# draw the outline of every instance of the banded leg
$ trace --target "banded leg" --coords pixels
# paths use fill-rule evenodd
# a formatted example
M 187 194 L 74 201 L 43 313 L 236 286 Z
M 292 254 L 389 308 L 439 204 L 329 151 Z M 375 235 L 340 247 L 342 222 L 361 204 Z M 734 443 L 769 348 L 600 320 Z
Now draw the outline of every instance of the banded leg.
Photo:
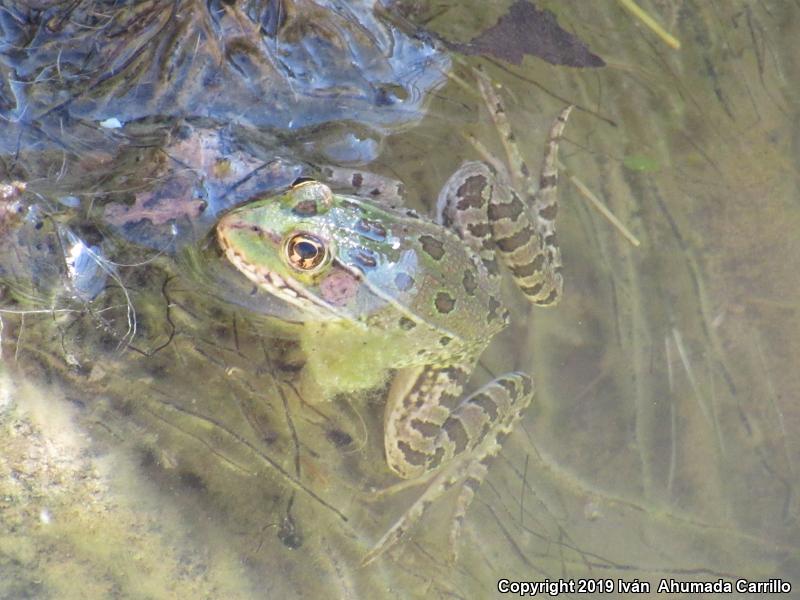
M 434 450 L 427 455 L 424 471 L 441 468 L 432 478 L 426 490 L 362 560 L 365 566 L 400 541 L 405 534 L 423 515 L 429 506 L 448 490 L 458 484 L 464 483 L 457 500 L 454 522 L 450 533 L 453 555 L 456 555 L 456 545 L 464 517 L 478 487 L 486 474 L 489 459 L 500 451 L 500 438 L 510 433 L 514 425 L 533 398 L 533 383 L 525 373 L 513 372 L 499 377 L 463 399 L 441 423 L 429 429 L 417 424 L 416 431 L 429 431 L 427 442 Z M 411 471 L 418 467 L 412 459 Z M 387 455 L 390 442 L 387 435 Z M 420 419 L 418 415 L 407 420 Z M 394 440 L 399 447 L 402 441 Z M 395 420 L 404 420 L 402 415 Z
M 572 106 L 563 109 L 551 126 L 545 147 L 542 165 L 537 188 L 526 163 L 520 154 L 502 102 L 495 92 L 490 81 L 484 74 L 478 73 L 477 81 L 508 157 L 511 185 L 500 195 L 494 194 L 494 210 L 501 218 L 497 222 L 489 216 L 493 226 L 493 235 L 504 261 L 510 268 L 520 288 L 533 303 L 545 306 L 557 303 L 562 292 L 561 260 L 555 230 L 555 221 L 558 209 L 557 196 L 558 173 L 557 164 L 558 145 Z M 512 189 L 519 189 L 524 195 L 524 205 L 520 203 Z M 522 209 L 526 213 L 527 219 L 515 217 Z

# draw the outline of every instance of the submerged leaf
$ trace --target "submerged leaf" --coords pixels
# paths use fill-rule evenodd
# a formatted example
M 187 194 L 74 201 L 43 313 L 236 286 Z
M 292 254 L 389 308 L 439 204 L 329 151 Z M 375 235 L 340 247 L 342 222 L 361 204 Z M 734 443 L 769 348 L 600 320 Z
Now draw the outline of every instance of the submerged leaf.
M 465 44 L 448 43 L 449 48 L 471 55 L 487 55 L 516 65 L 520 65 L 525 55 L 536 56 L 552 64 L 576 67 L 600 67 L 605 65 L 604 61 L 598 56 L 592 53 L 577 37 L 561 28 L 551 12 L 539 9 L 527 0 L 517 0 L 510 8 L 507 14 L 501 17 L 496 24 Z

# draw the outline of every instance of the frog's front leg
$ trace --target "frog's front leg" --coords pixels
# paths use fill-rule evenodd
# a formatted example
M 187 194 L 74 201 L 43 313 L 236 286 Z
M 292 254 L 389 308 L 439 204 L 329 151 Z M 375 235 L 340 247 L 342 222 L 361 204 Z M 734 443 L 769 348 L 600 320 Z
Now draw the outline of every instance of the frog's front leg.
M 420 477 L 437 470 L 425 491 L 364 558 L 363 564 L 368 564 L 399 541 L 432 503 L 449 489 L 461 482 L 450 538 L 452 551 L 455 556 L 460 528 L 467 510 L 487 471 L 488 460 L 500 450 L 502 437 L 508 434 L 532 399 L 533 389 L 531 378 L 524 373 L 514 372 L 503 375 L 462 399 L 461 392 L 473 365 L 468 364 L 441 368 L 428 366 L 402 370 L 393 382 L 385 412 L 385 449 L 388 464 L 395 473 L 406 479 Z

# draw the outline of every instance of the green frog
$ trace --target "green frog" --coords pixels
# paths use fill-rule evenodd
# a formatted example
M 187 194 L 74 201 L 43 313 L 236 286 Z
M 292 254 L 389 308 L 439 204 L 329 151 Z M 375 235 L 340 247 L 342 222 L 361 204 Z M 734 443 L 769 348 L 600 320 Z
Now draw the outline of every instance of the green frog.
M 508 268 L 522 294 L 541 307 L 556 304 L 562 293 L 561 261 L 555 233 L 558 144 L 571 107 L 564 108 L 550 129 L 537 186 L 518 152 L 501 102 L 485 75 L 477 80 L 507 150 L 509 167 L 487 155 L 488 162 L 467 162 L 447 181 L 439 196 L 434 220 L 396 204 L 336 193 L 322 181 L 301 180 L 283 194 L 246 204 L 223 216 L 216 229 L 218 243 L 230 263 L 260 288 L 294 306 L 315 331 L 311 360 L 321 369 L 332 364 L 350 372 L 362 369 L 367 382 L 371 373 L 390 370 L 394 373 L 386 402 L 383 432 L 386 462 L 396 475 L 411 482 L 428 482 L 428 488 L 363 559 L 365 565 L 396 544 L 432 502 L 453 486 L 461 484 L 450 534 L 453 553 L 467 508 L 486 474 L 488 463 L 534 396 L 531 376 L 521 372 L 505 373 L 472 393 L 463 392 L 479 357 L 494 336 L 509 323 L 509 315 L 500 298 L 500 262 Z

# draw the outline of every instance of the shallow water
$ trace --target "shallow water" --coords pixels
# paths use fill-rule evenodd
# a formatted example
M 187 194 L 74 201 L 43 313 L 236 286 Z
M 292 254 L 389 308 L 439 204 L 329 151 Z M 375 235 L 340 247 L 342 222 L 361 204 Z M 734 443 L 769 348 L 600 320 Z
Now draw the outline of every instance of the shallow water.
M 673 51 L 614 4 L 551 2 L 560 22 L 609 63 L 604 69 L 572 70 L 528 58 L 520 68 L 482 63 L 501 89 L 520 146 L 536 165 L 550 120 L 565 103 L 575 103 L 560 157 L 571 173 L 602 199 L 641 243 L 637 248 L 599 215 L 565 176 L 560 185 L 559 235 L 566 281 L 566 294 L 558 308 L 527 310 L 508 287 L 514 323 L 483 357 L 478 379 L 513 368 L 530 371 L 537 381 L 537 399 L 496 459 L 467 516 L 456 566 L 444 559 L 451 497 L 442 499 L 405 542 L 376 564 L 359 569 L 358 560 L 417 496 L 413 489 L 377 503 L 366 500 L 364 491 L 396 482 L 382 464 L 382 390 L 323 402 L 303 375 L 294 326 L 278 328 L 261 316 L 205 295 L 166 254 L 125 275 L 140 320 L 132 351 L 117 347 L 126 327 L 123 309 L 116 309 L 105 330 L 89 315 L 3 315 L 3 472 L 0 597 L 248 598 L 283 597 L 494 597 L 498 580 L 612 578 L 619 597 L 619 581 L 648 580 L 653 598 L 661 578 L 698 582 L 781 579 L 800 587 L 798 512 L 798 299 L 800 295 L 797 189 L 797 76 L 792 35 L 799 13 L 790 3 L 642 2 L 683 44 Z M 463 159 L 475 157 L 463 135 L 472 133 L 500 152 L 478 96 L 451 82 L 433 95 L 427 119 L 388 138 L 370 169 L 406 181 L 410 205 L 427 210 L 439 187 Z M 468 39 L 493 19 L 461 5 L 449 6 L 427 26 L 450 39 Z M 106 305 L 125 307 L 118 287 L 107 292 Z

